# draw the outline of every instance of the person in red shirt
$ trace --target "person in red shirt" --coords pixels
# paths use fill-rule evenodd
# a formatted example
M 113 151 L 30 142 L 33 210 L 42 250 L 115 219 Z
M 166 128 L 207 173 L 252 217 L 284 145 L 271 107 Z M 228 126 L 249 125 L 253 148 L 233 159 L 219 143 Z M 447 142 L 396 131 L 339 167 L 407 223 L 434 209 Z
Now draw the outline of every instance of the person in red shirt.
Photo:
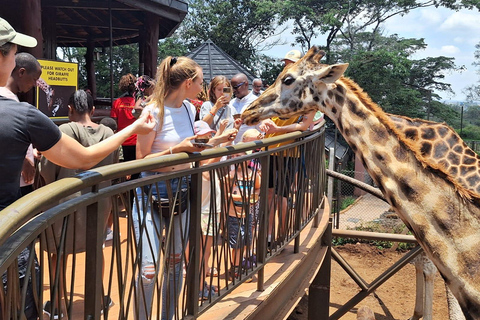
M 120 131 L 135 121 L 136 119 L 132 113 L 135 105 L 135 100 L 134 96 L 136 77 L 130 73 L 121 77 L 119 84 L 119 88 L 124 94 L 114 101 L 111 111 L 111 117 L 117 121 L 118 131 Z M 136 160 L 136 146 L 137 136 L 132 134 L 122 145 L 124 161 Z

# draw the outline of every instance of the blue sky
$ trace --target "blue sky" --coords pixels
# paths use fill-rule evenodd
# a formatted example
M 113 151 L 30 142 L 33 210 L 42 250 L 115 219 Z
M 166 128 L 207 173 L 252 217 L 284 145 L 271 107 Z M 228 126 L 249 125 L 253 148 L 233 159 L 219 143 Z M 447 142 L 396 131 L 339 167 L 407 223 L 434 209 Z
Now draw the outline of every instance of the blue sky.
M 454 11 L 443 8 L 424 8 L 415 10 L 404 16 L 397 16 L 390 19 L 384 26 L 384 34 L 389 35 L 395 33 L 404 38 L 424 38 L 427 45 L 426 49 L 418 52 L 414 58 L 418 59 L 430 56 L 441 56 L 454 57 L 456 65 L 460 66 L 464 65 L 466 69 L 462 72 L 457 72 L 446 74 L 445 82 L 450 83 L 455 92 L 454 96 L 441 93 L 442 98 L 446 100 L 463 100 L 466 96 L 461 92 L 467 86 L 478 83 L 480 76 L 477 72 L 480 68 L 473 67 L 475 46 L 480 42 L 480 13 L 476 10 L 466 10 Z M 288 42 L 286 45 L 278 46 L 264 53 L 272 56 L 282 58 L 287 51 L 293 49 Z M 282 34 L 282 40 L 292 42 L 293 37 L 287 31 Z M 322 39 L 320 38 L 315 41 L 316 44 L 322 44 Z

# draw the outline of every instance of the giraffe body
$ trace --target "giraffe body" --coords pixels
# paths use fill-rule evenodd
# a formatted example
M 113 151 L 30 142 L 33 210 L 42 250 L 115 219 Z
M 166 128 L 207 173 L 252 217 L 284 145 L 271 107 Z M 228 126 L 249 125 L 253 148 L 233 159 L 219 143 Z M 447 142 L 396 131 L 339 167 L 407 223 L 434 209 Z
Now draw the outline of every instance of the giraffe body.
M 330 117 L 363 164 L 390 204 L 413 233 L 427 255 L 434 263 L 457 299 L 467 319 L 480 319 L 480 195 L 477 190 L 480 182 L 479 159 L 449 127 L 442 125 L 432 130 L 433 123 L 388 115 L 375 104 L 361 88 L 349 79 L 342 76 L 349 64 L 326 65 L 319 63 L 324 53 L 314 47 L 300 60 L 283 71 L 274 84 L 270 87 L 243 113 L 242 118 L 246 124 L 253 124 L 263 119 L 275 116 L 285 117 L 307 113 L 312 110 L 320 110 Z M 406 129 L 416 129 L 417 136 Z M 460 174 L 455 175 L 455 167 Z

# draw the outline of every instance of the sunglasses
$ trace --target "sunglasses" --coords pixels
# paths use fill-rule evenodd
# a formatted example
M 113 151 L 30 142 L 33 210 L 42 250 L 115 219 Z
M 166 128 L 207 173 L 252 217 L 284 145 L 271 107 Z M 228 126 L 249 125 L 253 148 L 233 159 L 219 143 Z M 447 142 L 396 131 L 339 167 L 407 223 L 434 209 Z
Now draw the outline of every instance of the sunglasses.
M 232 85 L 233 90 L 237 90 L 237 89 L 242 86 L 247 82 L 242 82 L 237 85 Z

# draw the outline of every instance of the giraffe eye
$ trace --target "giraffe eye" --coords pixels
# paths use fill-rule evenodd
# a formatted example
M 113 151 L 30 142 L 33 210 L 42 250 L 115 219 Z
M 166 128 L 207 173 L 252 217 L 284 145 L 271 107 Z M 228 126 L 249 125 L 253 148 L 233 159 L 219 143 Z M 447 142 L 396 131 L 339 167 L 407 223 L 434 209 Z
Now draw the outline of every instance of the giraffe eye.
M 283 84 L 287 85 L 288 86 L 292 84 L 295 80 L 293 77 L 289 76 L 288 76 L 283 80 Z

